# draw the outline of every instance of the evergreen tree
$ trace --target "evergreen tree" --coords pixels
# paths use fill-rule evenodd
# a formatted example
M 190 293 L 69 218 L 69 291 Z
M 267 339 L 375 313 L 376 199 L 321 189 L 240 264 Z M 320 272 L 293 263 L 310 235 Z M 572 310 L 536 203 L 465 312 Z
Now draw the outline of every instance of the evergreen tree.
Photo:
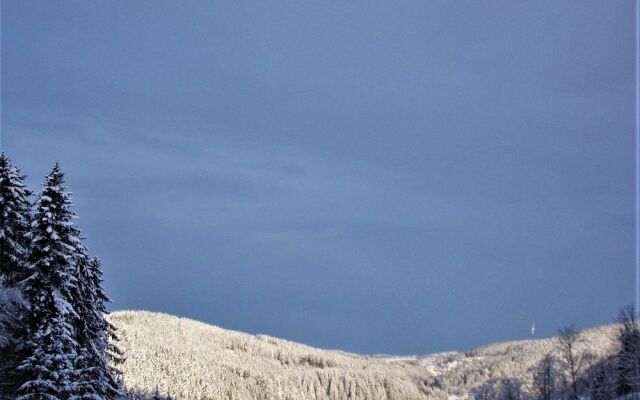
M 26 277 L 26 265 L 29 242 L 27 235 L 29 230 L 30 212 L 30 204 L 28 199 L 31 193 L 24 185 L 24 176 L 11 162 L 3 152 L 0 156 L 0 276 L 8 286 L 13 286 Z
M 89 264 L 93 285 L 96 290 L 94 307 L 96 332 L 96 340 L 99 344 L 100 354 L 104 354 L 111 363 L 116 366 L 124 362 L 125 357 L 123 351 L 118 347 L 117 343 L 119 339 L 117 332 L 117 328 L 106 319 L 106 315 L 109 313 L 106 304 L 111 301 L 104 289 L 102 285 L 103 280 L 102 265 L 101 261 L 95 256 Z M 110 367 L 105 374 L 109 385 L 118 389 L 118 393 L 121 394 L 121 372 L 115 367 Z
M 28 199 L 31 193 L 24 185 L 24 175 L 14 166 L 3 152 L 0 156 L 0 289 L 5 294 L 12 293 L 12 296 L 1 296 L 0 313 L 4 315 L 1 319 L 4 340 L 0 340 L 0 397 L 7 396 L 13 396 L 21 378 L 16 372 L 17 365 L 22 356 L 19 344 L 19 339 L 23 334 L 22 325 L 25 308 L 24 302 L 17 300 L 22 298 L 17 286 L 26 276 L 29 245 L 28 234 L 30 218 L 30 204 Z
M 20 331 L 22 322 L 21 317 L 24 313 L 26 308 L 26 304 L 23 300 L 21 293 L 16 287 L 6 287 L 0 280 L 0 399 L 14 399 L 17 388 L 21 381 L 20 377 L 16 372 L 16 368 L 21 358 L 21 354 L 17 349 L 19 341 L 17 335 Z
M 73 306 L 78 297 L 77 263 L 82 254 L 77 254 L 81 244 L 79 231 L 72 222 L 76 215 L 71 211 L 72 203 L 64 185 L 64 175 L 57 163 L 46 177 L 43 188 L 38 197 L 30 234 L 32 242 L 28 268 L 29 276 L 23 282 L 23 291 L 29 307 L 27 322 L 28 335 L 24 343 L 28 356 L 21 363 L 19 368 L 25 375 L 25 381 L 19 390 L 21 400 L 31 399 L 66 400 L 75 396 L 78 390 L 77 380 L 80 373 L 77 369 L 78 359 L 77 325 L 75 322 L 79 316 Z
M 25 382 L 20 389 L 21 399 L 42 399 L 55 400 L 80 399 L 105 400 L 119 398 L 122 394 L 117 371 L 108 364 L 110 359 L 114 362 L 122 361 L 122 353 L 111 339 L 116 339 L 115 328 L 106 319 L 106 304 L 109 300 L 102 286 L 101 262 L 96 258 L 89 258 L 80 231 L 72 222 L 76 215 L 71 211 L 72 203 L 64 185 L 64 176 L 57 163 L 47 176 L 43 188 L 38 197 L 30 234 L 32 242 L 28 268 L 29 276 L 24 280 L 23 289 L 30 307 L 27 323 L 28 333 L 26 344 L 28 355 L 19 368 L 26 376 Z
M 118 378 L 118 371 L 109 365 L 109 357 L 115 363 L 122 361 L 122 353 L 114 342 L 117 338 L 115 327 L 106 320 L 105 316 L 108 312 L 105 304 L 110 301 L 102 286 L 102 271 L 100 259 L 94 257 L 90 259 L 86 258 L 80 260 L 78 273 L 79 291 L 81 300 L 77 307 L 79 317 L 78 321 L 79 345 L 82 350 L 82 354 L 79 360 L 82 374 L 79 380 L 81 387 L 82 396 L 89 398 L 112 399 L 122 395 Z

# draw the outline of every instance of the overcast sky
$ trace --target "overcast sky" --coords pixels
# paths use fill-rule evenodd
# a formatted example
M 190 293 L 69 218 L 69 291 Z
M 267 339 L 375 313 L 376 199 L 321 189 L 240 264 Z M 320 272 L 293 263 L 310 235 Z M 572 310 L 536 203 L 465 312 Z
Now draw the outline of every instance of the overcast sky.
M 419 353 L 468 348 L 493 341 L 527 337 L 533 321 L 542 337 L 574 321 L 580 328 L 613 321 L 620 307 L 633 301 L 634 42 L 632 1 L 486 1 L 346 2 L 8 1 L 2 1 L 2 148 L 29 176 L 28 183 L 35 189 L 56 159 L 62 163 L 91 252 L 104 259 L 107 287 L 113 299 L 112 309 L 149 309 L 199 319 L 227 328 L 277 336 L 318 346 L 368 353 Z

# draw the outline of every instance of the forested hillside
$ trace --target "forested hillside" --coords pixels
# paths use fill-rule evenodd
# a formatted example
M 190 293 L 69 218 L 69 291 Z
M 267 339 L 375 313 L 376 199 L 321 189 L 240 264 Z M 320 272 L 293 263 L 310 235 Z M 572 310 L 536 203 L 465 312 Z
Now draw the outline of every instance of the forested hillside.
M 181 399 L 344 399 L 424 399 L 444 396 L 441 391 L 428 386 L 424 368 L 418 365 L 387 363 L 383 360 L 335 351 L 327 351 L 263 335 L 256 336 L 228 330 L 191 320 L 150 312 L 117 312 L 110 319 L 120 330 L 122 339 L 121 344 L 129 356 L 122 367 L 127 386 L 148 390 L 158 385 L 162 391 Z
M 128 355 L 122 368 L 127 386 L 149 391 L 157 387 L 163 392 L 184 400 L 207 399 L 315 399 L 321 400 L 350 399 L 428 399 L 466 396 L 482 385 L 504 379 L 523 380 L 523 386 L 530 386 L 535 367 L 545 355 L 559 353 L 558 338 L 530 340 L 494 344 L 466 352 L 455 352 L 413 357 L 375 357 L 319 349 L 264 335 L 250 335 L 183 318 L 143 311 L 125 311 L 112 314 L 110 320 L 118 327 L 122 338 L 121 345 Z M 585 365 L 605 359 L 614 353 L 616 326 L 612 325 L 585 330 L 575 353 Z M 559 392 L 554 398 L 561 399 Z

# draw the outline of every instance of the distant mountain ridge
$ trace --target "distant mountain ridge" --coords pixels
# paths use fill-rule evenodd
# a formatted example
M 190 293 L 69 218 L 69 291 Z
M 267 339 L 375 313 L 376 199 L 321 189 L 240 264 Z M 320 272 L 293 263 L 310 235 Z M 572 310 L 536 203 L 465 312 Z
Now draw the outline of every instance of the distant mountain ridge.
M 314 399 L 318 400 L 367 399 L 406 400 L 439 399 L 463 397 L 473 388 L 489 380 L 526 375 L 543 355 L 553 350 L 556 343 L 554 338 L 495 343 L 465 352 L 450 352 L 421 356 L 367 356 L 332 350 L 323 350 L 266 335 L 254 335 L 228 330 L 193 320 L 145 311 L 122 311 L 111 314 L 110 319 L 118 328 L 128 360 L 121 366 L 128 387 L 148 391 L 159 390 L 182 400 L 222 399 L 237 400 L 251 399 L 266 400 Z M 613 353 L 614 324 L 585 330 L 579 351 L 597 358 L 603 358 Z

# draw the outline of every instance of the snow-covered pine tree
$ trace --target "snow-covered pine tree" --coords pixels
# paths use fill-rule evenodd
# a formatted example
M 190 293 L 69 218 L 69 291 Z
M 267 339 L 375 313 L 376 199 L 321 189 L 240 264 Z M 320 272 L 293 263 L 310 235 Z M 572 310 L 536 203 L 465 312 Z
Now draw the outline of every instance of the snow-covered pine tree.
M 97 341 L 104 347 L 103 352 L 114 367 L 109 367 L 105 374 L 108 378 L 109 385 L 117 388 L 119 394 L 122 394 L 121 386 L 121 373 L 117 368 L 118 365 L 124 362 L 125 358 L 123 352 L 117 344 L 119 340 L 116 327 L 107 320 L 106 316 L 109 312 L 106 305 L 111 301 L 109 297 L 106 293 L 102 284 L 103 282 L 102 262 L 95 256 L 89 264 L 89 268 L 93 282 L 93 286 L 96 290 L 95 304 L 94 309 L 97 314 L 96 321 L 96 326 L 99 333 Z
M 80 299 L 76 308 L 79 315 L 78 324 L 78 341 L 81 352 L 79 364 L 82 375 L 79 380 L 81 395 L 86 398 L 97 399 L 114 399 L 122 396 L 118 375 L 118 371 L 109 365 L 109 359 L 116 363 L 122 360 L 122 353 L 115 343 L 117 339 L 115 332 L 115 327 L 106 320 L 105 316 L 107 312 L 106 303 L 110 301 L 102 286 L 102 274 L 101 263 L 99 259 L 85 257 L 79 260 L 78 278 Z
M 22 317 L 26 309 L 26 305 L 18 288 L 5 286 L 0 279 L 0 399 L 14 399 L 17 388 L 21 380 L 19 375 L 16 372 L 16 368 L 21 357 L 21 353 L 18 349 L 19 337 L 21 331 Z
M 26 277 L 26 261 L 29 242 L 27 235 L 29 230 L 30 210 L 29 196 L 31 192 L 25 188 L 24 181 L 25 177 L 3 152 L 0 156 L 0 276 L 8 286 L 13 286 Z
M 19 399 L 26 400 L 34 399 L 69 400 L 77 394 L 77 378 L 81 373 L 77 371 L 78 349 L 76 322 L 78 315 L 73 306 L 78 291 L 77 272 L 78 248 L 81 244 L 79 231 L 74 225 L 72 221 L 75 216 L 71 210 L 72 202 L 64 186 L 64 175 L 57 163 L 46 177 L 42 190 L 38 196 L 30 234 L 31 240 L 31 248 L 28 267 L 29 275 L 23 282 L 23 291 L 29 307 L 27 322 L 28 335 L 24 341 L 27 356 L 20 364 L 19 369 L 25 376 L 25 381 L 19 389 Z
M 11 324 L 5 324 L 9 320 L 0 321 L 3 325 L 5 340 L 0 341 L 0 398 L 14 395 L 20 378 L 16 372 L 16 367 L 21 357 L 17 339 L 21 334 L 23 313 L 25 309 L 23 302 L 16 300 L 21 297 L 16 284 L 26 277 L 29 241 L 27 237 L 30 219 L 30 208 L 29 197 L 31 193 L 24 185 L 24 176 L 3 152 L 0 156 L 0 283 L 3 293 L 13 293 L 15 296 L 1 296 L 3 301 L 0 305 L 0 314 L 4 313 L 4 317 L 10 318 Z

